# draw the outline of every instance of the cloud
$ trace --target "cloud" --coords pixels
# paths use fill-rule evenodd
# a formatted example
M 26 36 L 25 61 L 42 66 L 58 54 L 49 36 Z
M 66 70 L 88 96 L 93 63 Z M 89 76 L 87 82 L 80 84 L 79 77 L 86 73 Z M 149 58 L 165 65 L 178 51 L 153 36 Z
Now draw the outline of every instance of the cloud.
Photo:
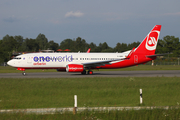
M 108 13 L 103 13 L 103 16 L 105 16 L 107 21 L 113 21 L 122 20 L 126 20 L 130 18 L 131 15 L 132 17 L 132 14 L 130 13 L 122 13 L 110 12 L 106 12 Z
M 3 21 L 5 22 L 12 23 L 18 21 L 18 19 L 16 17 L 12 16 L 10 17 L 4 18 Z
M 62 22 L 60 20 L 56 19 L 51 19 L 50 22 L 54 24 L 60 24 Z
M 165 13 L 165 15 L 172 15 L 175 16 L 173 15 L 178 16 L 180 15 L 180 12 L 175 12 L 177 13 Z
M 79 11 L 75 11 L 77 12 L 69 11 L 71 12 L 67 12 L 65 15 L 65 17 L 80 17 L 84 15 L 85 14 Z

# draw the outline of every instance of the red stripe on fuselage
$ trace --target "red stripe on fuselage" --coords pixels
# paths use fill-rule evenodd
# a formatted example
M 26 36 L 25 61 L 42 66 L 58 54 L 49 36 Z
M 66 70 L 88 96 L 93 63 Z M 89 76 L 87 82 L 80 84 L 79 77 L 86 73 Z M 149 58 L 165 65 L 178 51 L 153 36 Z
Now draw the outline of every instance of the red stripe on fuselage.
M 113 63 L 110 65 L 108 65 L 97 67 L 99 69 L 106 69 L 121 68 L 133 66 L 140 64 L 143 64 L 155 59 L 157 57 L 152 58 L 148 58 L 144 55 L 138 55 L 138 59 L 136 63 L 135 64 L 135 60 L 133 56 L 131 59 L 127 59 L 120 62 L 114 63 Z

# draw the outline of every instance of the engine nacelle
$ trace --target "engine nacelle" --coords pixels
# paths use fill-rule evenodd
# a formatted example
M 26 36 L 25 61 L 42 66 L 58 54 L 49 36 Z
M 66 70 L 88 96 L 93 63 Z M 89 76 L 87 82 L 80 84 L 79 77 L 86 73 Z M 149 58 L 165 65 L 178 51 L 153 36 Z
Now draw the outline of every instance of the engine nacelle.
M 83 65 L 75 64 L 68 64 L 66 67 L 66 71 L 69 72 L 83 72 L 84 68 Z

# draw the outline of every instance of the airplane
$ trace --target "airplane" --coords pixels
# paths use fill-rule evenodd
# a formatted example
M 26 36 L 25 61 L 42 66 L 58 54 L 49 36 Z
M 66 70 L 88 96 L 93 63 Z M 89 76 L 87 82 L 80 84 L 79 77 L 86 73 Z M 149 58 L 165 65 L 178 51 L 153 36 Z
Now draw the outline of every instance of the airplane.
M 128 67 L 133 66 L 140 64 L 144 64 L 155 59 L 159 55 L 155 53 L 156 47 L 158 42 L 159 34 L 160 36 L 161 25 L 155 25 L 154 27 L 145 38 L 137 48 L 132 48 L 134 49 L 121 53 L 70 53 L 30 53 L 17 56 L 11 60 L 6 63 L 10 66 L 17 68 L 17 70 L 19 70 L 23 71 L 22 75 L 26 75 L 25 70 L 26 69 L 57 69 L 57 71 L 76 72 L 78 72 L 84 75 L 85 74 L 93 74 L 93 69 L 112 69 Z

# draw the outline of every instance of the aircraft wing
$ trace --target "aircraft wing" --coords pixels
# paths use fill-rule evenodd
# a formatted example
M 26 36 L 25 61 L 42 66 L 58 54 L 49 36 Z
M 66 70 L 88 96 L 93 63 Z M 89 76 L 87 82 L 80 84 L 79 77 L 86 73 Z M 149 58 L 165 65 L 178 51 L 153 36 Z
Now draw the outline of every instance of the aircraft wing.
M 130 59 L 132 55 L 134 52 L 135 48 L 133 48 L 128 55 L 128 56 L 120 59 L 108 60 L 104 61 L 92 62 L 86 63 L 82 63 L 84 67 L 88 67 L 86 68 L 92 67 L 103 66 L 108 65 L 113 63 L 111 62 L 116 62 L 117 61 L 118 62 L 126 59 Z
M 118 61 L 116 62 L 126 59 L 124 58 L 120 59 L 117 59 L 104 61 L 90 62 L 86 63 L 82 63 L 84 67 L 88 67 L 86 68 L 93 67 L 102 66 L 111 64 L 111 62 L 115 62 Z

